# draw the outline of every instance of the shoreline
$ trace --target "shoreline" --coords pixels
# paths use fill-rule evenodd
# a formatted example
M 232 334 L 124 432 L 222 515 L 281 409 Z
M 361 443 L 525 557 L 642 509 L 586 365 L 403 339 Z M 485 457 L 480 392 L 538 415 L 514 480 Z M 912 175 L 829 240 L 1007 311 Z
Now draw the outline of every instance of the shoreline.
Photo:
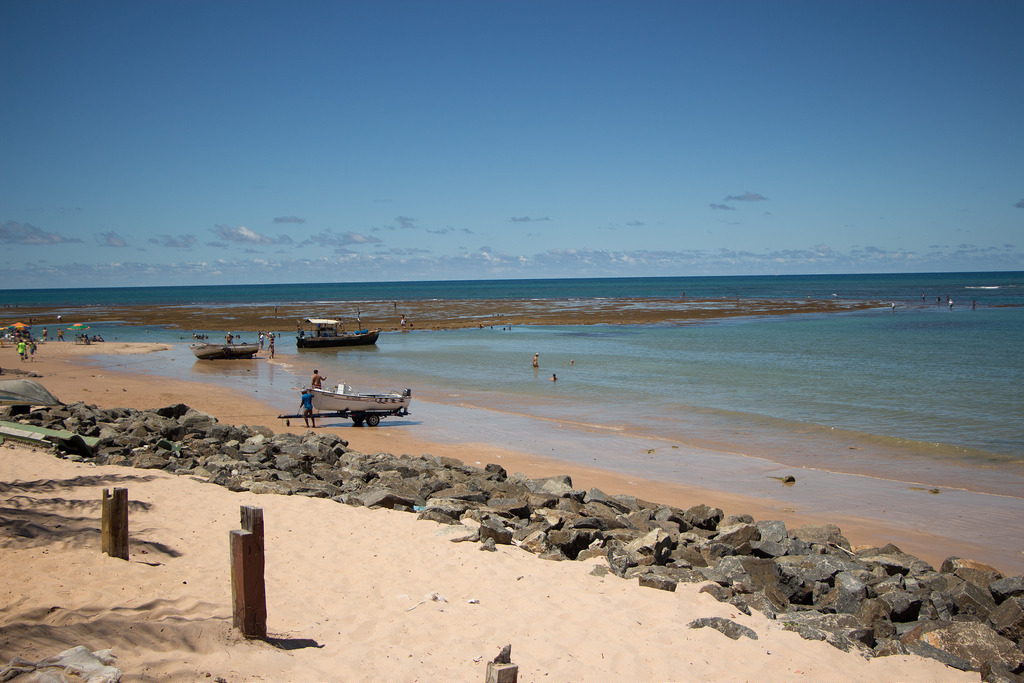
M 883 545 L 890 542 L 936 566 L 951 554 L 983 561 L 1009 574 L 1020 573 L 1024 563 L 1019 540 L 999 535 L 1001 545 L 987 537 L 977 540 L 982 520 L 993 536 L 1002 528 L 1012 530 L 1020 513 L 1020 499 L 1002 501 L 995 496 L 952 490 L 933 496 L 925 489 L 909 492 L 903 482 L 780 465 L 756 457 L 696 449 L 690 462 L 696 483 L 651 479 L 563 458 L 546 456 L 500 445 L 494 438 L 483 443 L 465 438 L 467 434 L 438 427 L 475 411 L 469 408 L 460 409 L 414 400 L 414 413 L 427 415 L 429 439 L 409 435 L 410 425 L 389 426 L 386 420 L 377 428 L 352 428 L 348 424 L 317 427 L 349 440 L 352 448 L 369 453 L 380 452 L 451 457 L 481 466 L 491 461 L 531 477 L 570 474 L 577 489 L 599 488 L 607 493 L 620 493 L 683 508 L 700 502 L 722 508 L 728 514 L 751 514 L 757 519 L 780 519 L 789 525 L 835 523 L 855 545 Z M 276 431 L 304 432 L 302 424 L 286 427 L 277 417 L 279 410 L 251 395 L 207 380 L 168 379 L 137 369 L 129 370 L 104 367 L 93 356 L 151 352 L 174 347 L 169 344 L 131 344 L 119 342 L 93 346 L 51 343 L 39 347 L 45 351 L 36 362 L 20 364 L 43 375 L 40 381 L 65 403 L 80 400 L 106 407 L 154 408 L 181 402 L 235 424 L 263 424 Z M 286 368 L 290 377 L 305 370 L 305 360 L 287 353 L 279 359 L 260 361 Z M 926 518 L 945 519 L 946 534 L 938 534 L 922 526 L 920 506 Z M 797 486 L 786 487 L 774 478 L 788 473 L 797 476 Z M 553 437 L 556 444 L 570 438 L 578 450 L 578 432 Z M 18 360 L 12 349 L 8 358 L 0 354 L 0 365 L 11 366 L 10 359 Z M 856 496 L 863 496 L 864 514 L 857 513 Z M 735 491 L 738 483 L 750 493 Z

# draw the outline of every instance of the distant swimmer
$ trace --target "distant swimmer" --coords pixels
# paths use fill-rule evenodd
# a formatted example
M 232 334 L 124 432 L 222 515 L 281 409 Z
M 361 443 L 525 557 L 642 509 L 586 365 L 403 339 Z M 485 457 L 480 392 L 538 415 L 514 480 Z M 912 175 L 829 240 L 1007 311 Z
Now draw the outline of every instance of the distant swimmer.
M 539 367 L 539 361 L 538 363 L 539 353 L 535 353 L 534 358 L 533 356 L 532 366 L 536 368 Z
M 550 376 L 550 381 L 557 381 L 557 377 L 556 374 L 553 373 L 551 377 Z
M 895 313 L 896 307 L 896 306 L 895 302 L 892 302 L 891 305 L 891 309 L 893 313 Z

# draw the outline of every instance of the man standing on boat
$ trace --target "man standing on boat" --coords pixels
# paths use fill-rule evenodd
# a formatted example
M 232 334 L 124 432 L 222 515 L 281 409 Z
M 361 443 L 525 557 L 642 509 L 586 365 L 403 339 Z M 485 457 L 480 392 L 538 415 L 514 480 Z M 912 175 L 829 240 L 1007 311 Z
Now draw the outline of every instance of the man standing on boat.
M 313 388 L 320 389 L 322 388 L 322 382 L 327 378 L 320 375 L 318 369 L 315 369 L 311 378 L 311 385 Z

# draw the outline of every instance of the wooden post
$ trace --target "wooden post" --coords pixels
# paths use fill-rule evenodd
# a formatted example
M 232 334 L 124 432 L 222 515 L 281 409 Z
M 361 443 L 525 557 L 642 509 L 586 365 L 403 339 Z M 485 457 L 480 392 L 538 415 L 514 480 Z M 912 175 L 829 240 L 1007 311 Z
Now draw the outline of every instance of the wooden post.
M 128 507 L 127 488 L 115 488 L 111 497 L 109 489 L 103 489 L 101 509 L 101 552 L 125 560 L 129 560 L 128 539 Z
M 233 603 L 233 626 L 239 629 L 246 638 L 265 638 L 267 634 L 266 627 L 266 605 L 264 571 L 265 566 L 263 509 L 250 506 L 241 506 L 240 511 L 242 530 L 230 531 L 231 572 Z
M 517 683 L 518 675 L 518 665 L 511 664 L 511 645 L 506 645 L 495 659 L 487 664 L 486 683 Z

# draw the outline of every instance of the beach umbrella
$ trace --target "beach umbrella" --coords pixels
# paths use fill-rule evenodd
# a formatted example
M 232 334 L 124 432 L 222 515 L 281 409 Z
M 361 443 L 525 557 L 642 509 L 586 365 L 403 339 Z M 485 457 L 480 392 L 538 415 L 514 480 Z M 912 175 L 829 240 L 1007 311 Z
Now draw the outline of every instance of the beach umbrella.
M 69 326 L 68 325 L 68 329 L 74 331 L 78 331 L 88 329 L 90 327 L 82 323 L 76 323 Z
M 25 329 L 31 327 L 21 322 L 16 322 L 8 327 L 11 329 Z

